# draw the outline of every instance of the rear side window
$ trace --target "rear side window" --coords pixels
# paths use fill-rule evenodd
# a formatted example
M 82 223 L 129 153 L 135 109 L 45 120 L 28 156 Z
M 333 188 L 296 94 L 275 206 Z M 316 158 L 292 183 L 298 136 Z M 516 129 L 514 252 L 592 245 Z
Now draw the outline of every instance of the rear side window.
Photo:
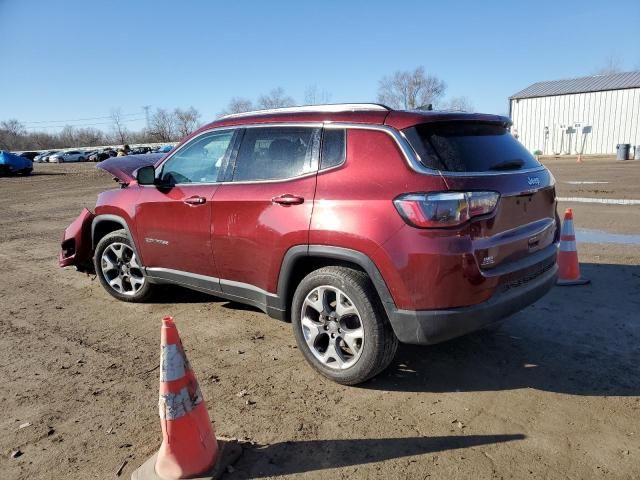
M 451 122 L 418 125 L 404 130 L 405 135 L 420 158 L 421 163 L 426 167 L 443 171 L 460 172 L 508 171 L 537 167 L 541 165 L 526 148 L 512 136 L 504 126 L 492 124 L 464 122 Z
M 324 130 L 322 145 L 322 151 L 320 168 L 325 169 L 340 165 L 344 162 L 346 152 L 345 145 L 346 129 L 330 129 L 328 128 Z
M 320 138 L 320 129 L 309 127 L 259 127 L 246 129 L 238 152 L 234 174 L 233 181 L 281 180 L 306 174 L 317 170 Z

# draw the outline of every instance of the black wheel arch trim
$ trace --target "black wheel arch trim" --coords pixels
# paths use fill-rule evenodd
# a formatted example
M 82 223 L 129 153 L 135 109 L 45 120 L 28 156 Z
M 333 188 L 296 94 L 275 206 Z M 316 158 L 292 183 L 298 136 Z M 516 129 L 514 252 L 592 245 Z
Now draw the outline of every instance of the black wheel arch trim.
M 380 272 L 375 264 L 367 255 L 355 250 L 342 247 L 319 245 L 301 245 L 290 248 L 286 253 L 283 259 L 278 279 L 277 294 L 280 309 L 288 310 L 289 306 L 285 304 L 296 286 L 291 284 L 293 271 L 297 262 L 302 258 L 318 258 L 339 260 L 355 264 L 362 268 L 369 276 L 389 317 L 396 311 L 396 305 L 386 284 Z
M 95 231 L 97 227 L 100 223 L 107 222 L 114 222 L 120 224 L 126 231 L 133 244 L 133 247 L 140 261 L 142 261 L 139 251 L 137 247 L 136 240 L 131 231 L 126 221 L 123 217 L 113 214 L 101 214 L 94 217 L 92 223 L 91 232 L 92 248 L 95 249 L 98 243 L 95 237 Z

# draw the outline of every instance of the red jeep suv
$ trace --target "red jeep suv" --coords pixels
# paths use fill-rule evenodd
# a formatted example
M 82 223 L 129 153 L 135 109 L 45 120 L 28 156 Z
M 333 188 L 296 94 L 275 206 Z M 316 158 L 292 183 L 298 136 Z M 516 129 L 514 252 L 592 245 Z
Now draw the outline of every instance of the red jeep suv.
M 355 385 L 381 372 L 392 360 L 399 342 L 431 345 L 490 325 L 538 300 L 555 284 L 559 229 L 553 176 L 509 133 L 510 119 L 492 115 L 394 110 L 378 104 L 343 104 L 279 109 L 230 115 L 203 127 L 162 158 L 125 157 L 106 160 L 97 166 L 117 176 L 122 188 L 99 194 L 94 214 L 86 209 L 66 230 L 59 259 L 60 266 L 74 265 L 81 271 L 95 272 L 105 289 L 119 300 L 139 302 L 149 298 L 157 284 L 177 284 L 257 307 L 276 319 L 290 320 L 299 348 L 314 368 L 334 381 Z

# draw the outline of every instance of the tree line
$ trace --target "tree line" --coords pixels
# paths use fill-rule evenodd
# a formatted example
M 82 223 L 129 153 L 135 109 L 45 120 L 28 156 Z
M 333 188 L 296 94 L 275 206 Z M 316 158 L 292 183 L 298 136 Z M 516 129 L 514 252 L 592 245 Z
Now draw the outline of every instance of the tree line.
M 115 144 L 166 142 L 177 141 L 193 132 L 202 125 L 200 112 L 194 106 L 185 109 L 179 108 L 172 110 L 159 108 L 152 112 L 147 112 L 146 127 L 135 132 L 127 128 L 127 120 L 119 107 L 111 111 L 108 131 L 92 127 L 80 127 L 68 125 L 55 133 L 27 129 L 24 124 L 14 119 L 0 121 L 0 149 L 9 150 L 35 150 Z M 407 71 L 397 71 L 380 79 L 378 86 L 377 101 L 395 109 L 431 109 L 465 111 L 474 111 L 471 102 L 465 97 L 456 97 L 445 100 L 446 83 L 435 75 L 427 74 L 423 66 Z M 253 100 L 245 97 L 233 97 L 219 116 L 257 110 L 293 106 L 297 104 L 295 99 L 287 94 L 282 87 L 277 87 Z M 312 84 L 305 91 L 303 104 L 310 105 L 327 103 L 331 102 L 331 94 Z

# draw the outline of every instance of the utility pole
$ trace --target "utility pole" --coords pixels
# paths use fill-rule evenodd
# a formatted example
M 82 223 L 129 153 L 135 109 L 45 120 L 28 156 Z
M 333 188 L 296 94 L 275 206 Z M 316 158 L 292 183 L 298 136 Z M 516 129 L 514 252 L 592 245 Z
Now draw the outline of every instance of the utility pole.
M 150 118 L 149 114 L 150 106 L 148 105 L 142 107 L 145 112 L 146 124 L 146 128 L 148 132 L 150 125 Z

